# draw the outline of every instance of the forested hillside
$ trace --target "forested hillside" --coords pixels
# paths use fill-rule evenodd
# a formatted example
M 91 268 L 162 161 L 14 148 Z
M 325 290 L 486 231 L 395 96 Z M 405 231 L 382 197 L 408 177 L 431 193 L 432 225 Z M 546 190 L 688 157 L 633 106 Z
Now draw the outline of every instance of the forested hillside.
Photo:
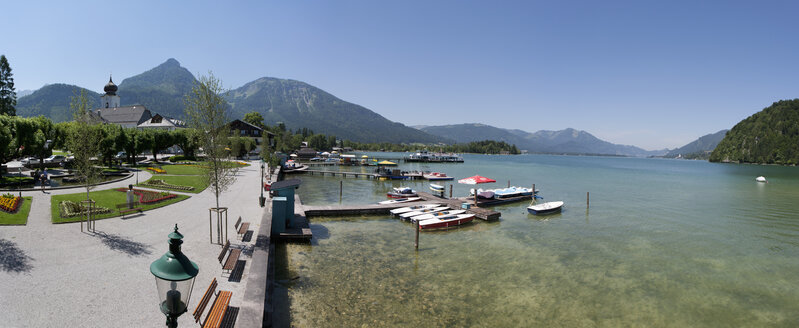
M 710 162 L 734 162 L 796 165 L 799 161 L 799 99 L 792 100 L 782 100 L 774 103 L 770 106 L 738 123 L 729 131 L 710 156 Z

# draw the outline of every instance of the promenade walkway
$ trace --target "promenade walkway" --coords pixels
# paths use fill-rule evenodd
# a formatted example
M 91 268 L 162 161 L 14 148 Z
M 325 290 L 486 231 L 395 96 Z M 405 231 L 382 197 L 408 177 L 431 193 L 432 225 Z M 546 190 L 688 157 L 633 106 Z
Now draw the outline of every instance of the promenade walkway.
M 0 307 L 2 311 L 0 327 L 62 327 L 66 326 L 89 327 L 164 327 L 165 318 L 158 308 L 158 298 L 153 277 L 148 266 L 168 250 L 167 237 L 176 223 L 184 237 L 183 252 L 200 266 L 200 272 L 196 279 L 189 308 L 191 313 L 211 280 L 216 277 L 219 282 L 219 289 L 233 291 L 230 305 L 235 307 L 242 303 L 250 260 L 250 250 L 254 241 L 243 242 L 237 238 L 233 225 L 239 216 L 251 223 L 250 230 L 258 232 L 262 209 L 258 205 L 260 167 L 256 161 L 250 166 L 240 168 L 236 182 L 220 198 L 220 206 L 229 208 L 229 238 L 232 246 L 245 248 L 240 259 L 245 261 L 244 276 L 222 274 L 217 258 L 222 246 L 209 243 L 208 208 L 215 206 L 215 199 L 210 188 L 181 202 L 135 215 L 95 221 L 97 233 L 81 232 L 80 223 L 52 224 L 50 216 L 50 195 L 85 192 L 82 188 L 48 191 L 47 195 L 39 191 L 24 192 L 23 196 L 33 196 L 31 212 L 26 226 L 0 226 Z M 100 186 L 95 191 L 123 187 L 135 182 L 134 176 L 123 181 Z M 179 318 L 179 325 L 184 328 L 195 324 L 188 312 Z M 139 181 L 146 181 L 151 175 L 146 172 L 139 172 Z

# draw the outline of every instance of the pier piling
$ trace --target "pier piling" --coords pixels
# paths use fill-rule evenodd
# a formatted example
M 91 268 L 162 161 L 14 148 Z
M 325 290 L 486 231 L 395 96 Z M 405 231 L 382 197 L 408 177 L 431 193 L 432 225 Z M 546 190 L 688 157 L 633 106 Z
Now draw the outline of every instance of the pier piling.
M 587 192 L 586 195 L 586 207 L 589 208 L 590 206 L 590 192 Z
M 339 202 L 341 203 L 342 202 L 343 192 L 343 180 L 341 180 L 340 183 L 340 198 Z
M 418 251 L 419 245 L 419 239 L 420 225 L 420 221 L 417 220 L 415 223 L 415 250 Z
M 450 187 L 449 190 L 449 198 L 452 198 L 453 192 L 453 185 L 451 184 L 448 186 Z

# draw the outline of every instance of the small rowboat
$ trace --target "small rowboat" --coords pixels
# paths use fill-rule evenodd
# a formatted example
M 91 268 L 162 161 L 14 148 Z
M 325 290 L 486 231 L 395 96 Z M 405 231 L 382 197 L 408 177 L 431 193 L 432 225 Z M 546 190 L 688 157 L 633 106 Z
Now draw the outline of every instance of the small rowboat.
M 382 201 L 377 204 L 384 205 L 391 204 L 404 203 L 416 201 L 421 200 L 421 198 L 419 197 L 411 197 L 407 198 L 401 198 L 383 201 Z
M 445 187 L 441 185 L 431 183 L 429 187 L 431 191 L 438 193 L 441 193 L 445 191 Z
M 456 215 L 465 213 L 465 210 L 447 210 L 433 213 L 429 213 L 416 216 L 410 218 L 410 222 L 415 222 L 419 221 L 419 222 L 431 219 L 442 219 L 456 216 Z
M 756 179 L 757 182 L 762 182 L 767 183 L 767 181 L 765 177 L 763 176 L 758 176 Z
M 401 220 L 407 220 L 412 217 L 414 216 L 421 215 L 427 213 L 432 213 L 442 211 L 449 209 L 449 207 L 444 206 L 440 206 L 438 207 L 430 208 L 403 213 L 399 215 Z
M 428 229 L 447 228 L 462 225 L 472 221 L 476 215 L 473 214 L 460 214 L 453 217 L 444 218 L 438 219 L 431 219 L 419 222 L 420 229 L 424 230 Z
M 540 215 L 547 214 L 556 213 L 560 212 L 564 203 L 563 201 L 555 201 L 553 202 L 548 202 L 527 207 L 529 213 L 536 215 Z
M 400 208 L 391 210 L 390 213 L 393 215 L 397 215 L 408 212 L 412 211 L 425 209 L 430 208 L 438 207 L 441 205 L 439 204 L 420 204 L 422 205 L 417 205 L 413 206 L 405 207 Z

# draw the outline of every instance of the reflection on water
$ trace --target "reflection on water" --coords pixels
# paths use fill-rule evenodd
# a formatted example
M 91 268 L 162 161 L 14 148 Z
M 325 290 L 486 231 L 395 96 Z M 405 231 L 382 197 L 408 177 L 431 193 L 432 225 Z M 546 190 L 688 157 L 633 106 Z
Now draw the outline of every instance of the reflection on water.
M 705 162 L 593 157 L 531 156 L 467 156 L 465 165 L 443 165 L 433 168 L 458 178 L 478 174 L 523 185 L 535 183 L 547 201 L 565 200 L 564 212 L 543 217 L 528 215 L 523 203 L 497 207 L 503 214 L 500 222 L 478 222 L 459 229 L 420 234 L 420 252 L 414 252 L 412 225 L 387 217 L 312 218 L 313 245 L 285 245 L 277 280 L 291 303 L 284 308 L 293 325 L 304 327 L 335 326 L 631 326 L 794 326 L 799 320 L 799 213 L 795 206 L 799 193 L 799 174 L 796 168 L 711 164 Z M 361 203 L 381 200 L 388 186 L 401 184 L 347 178 L 343 203 Z M 335 204 L 338 200 L 338 177 L 304 177 L 299 191 L 304 203 L 328 203 L 325 186 L 335 186 Z M 756 184 L 753 177 L 766 174 L 770 184 Z M 585 191 L 591 191 L 590 209 L 586 208 Z M 418 188 L 427 185 L 422 182 L 404 182 Z M 454 186 L 462 195 L 468 187 Z

